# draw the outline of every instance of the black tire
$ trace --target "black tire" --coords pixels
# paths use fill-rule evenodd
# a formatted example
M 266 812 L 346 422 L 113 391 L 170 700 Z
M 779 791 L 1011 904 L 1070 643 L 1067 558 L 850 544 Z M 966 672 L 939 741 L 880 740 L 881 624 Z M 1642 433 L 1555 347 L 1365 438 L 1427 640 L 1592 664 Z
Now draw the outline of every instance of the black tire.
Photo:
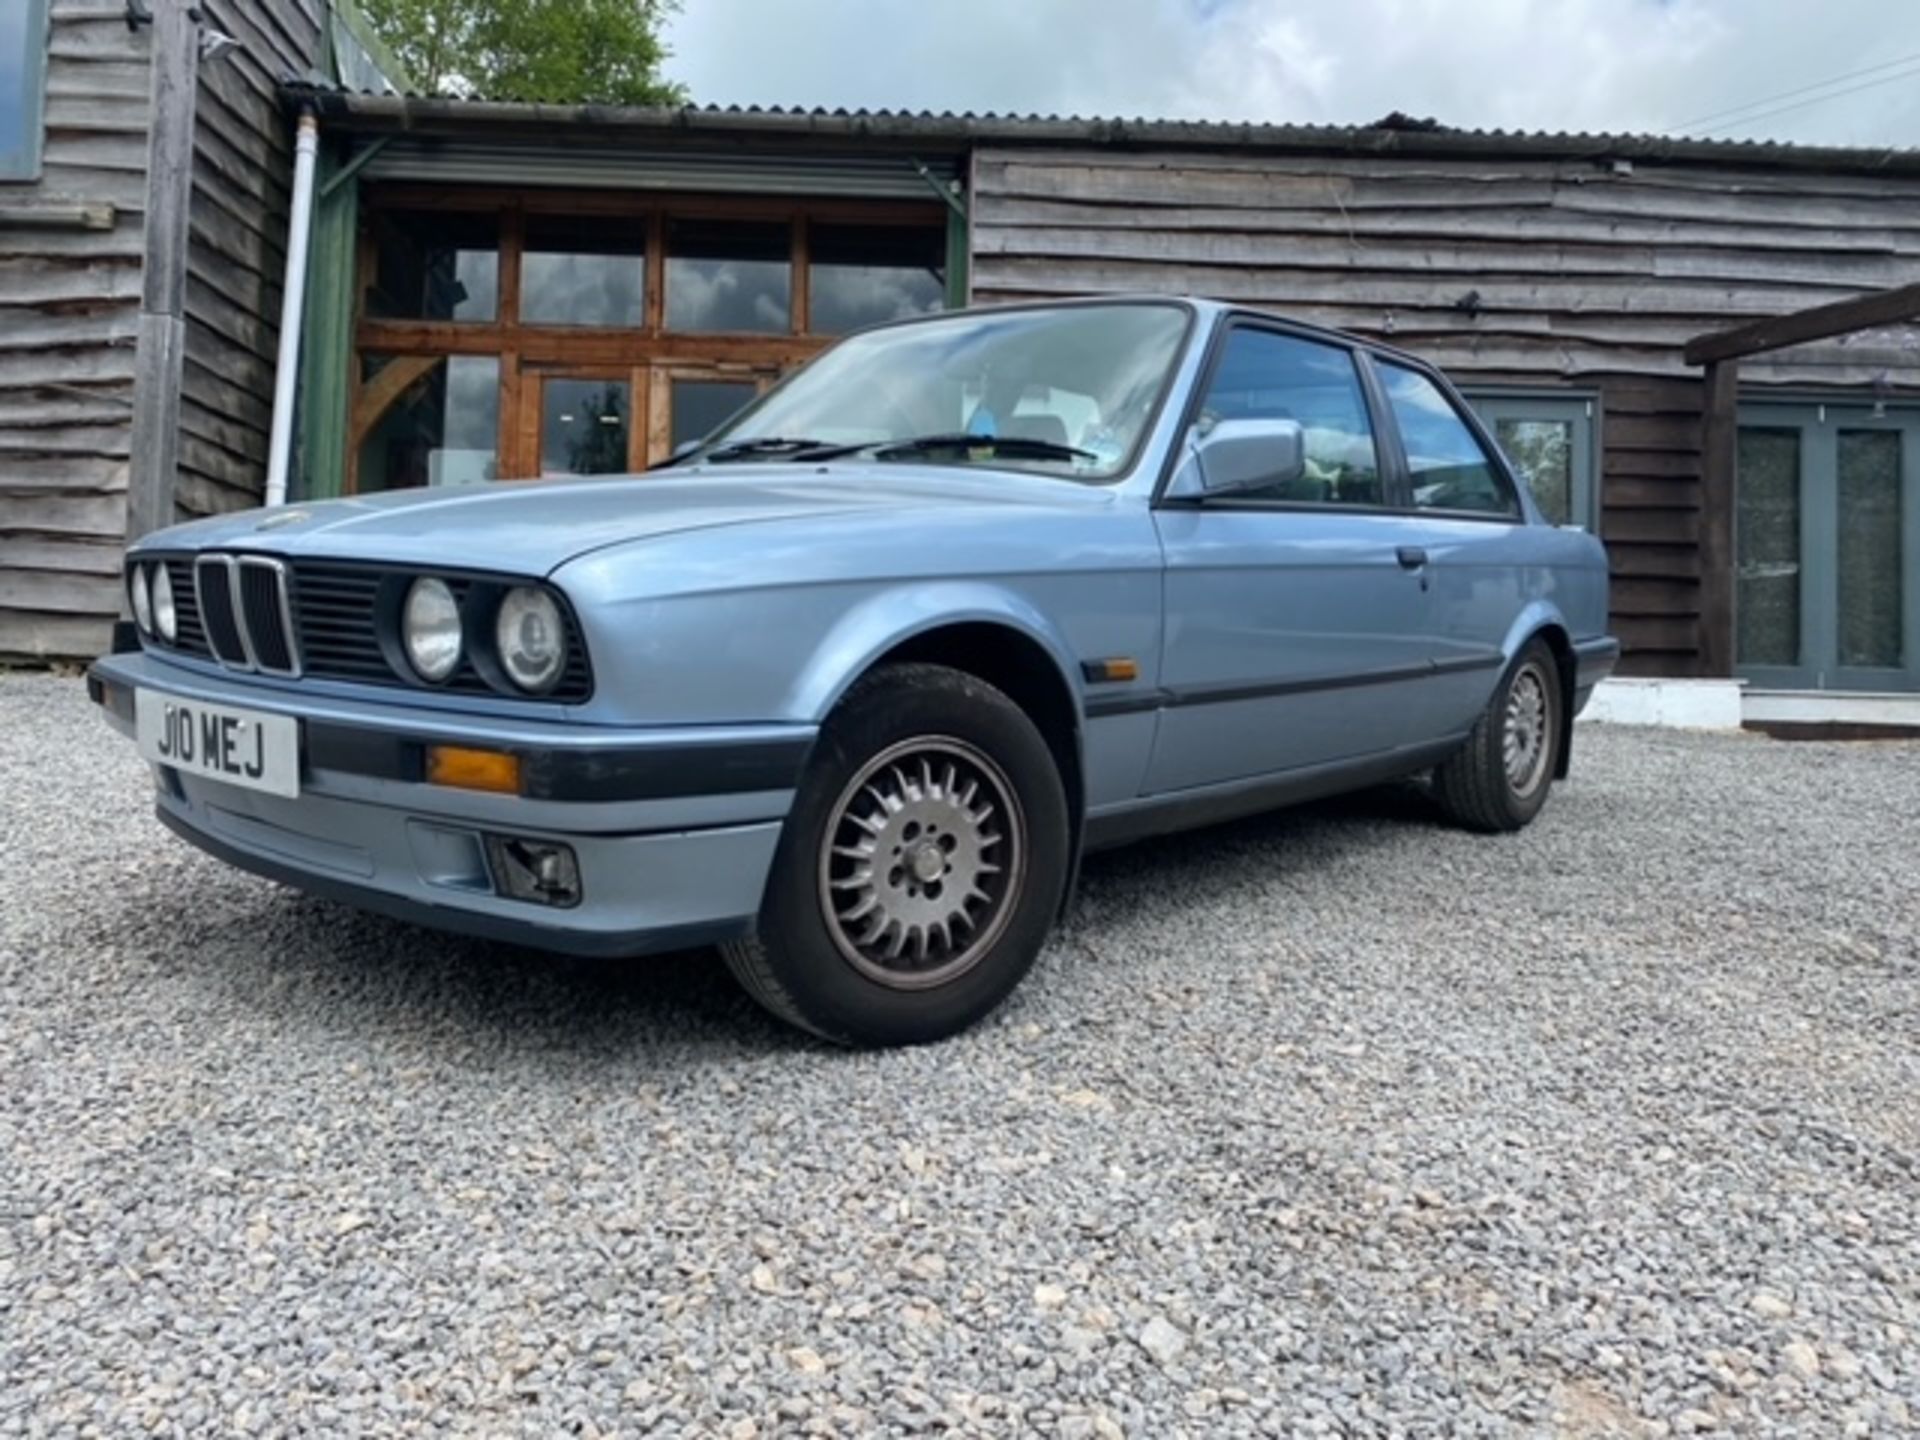
M 1031 719 L 1002 692 L 972 675 L 938 665 L 913 663 L 884 667 L 857 683 L 824 725 L 777 849 L 755 937 L 722 947 L 727 965 L 749 994 L 774 1015 L 836 1043 L 858 1046 L 915 1045 L 955 1035 L 993 1010 L 1023 978 L 1042 946 L 1061 902 L 1071 855 L 1070 812 L 1053 752 Z M 890 957 L 897 936 L 904 952 Z
M 1546 641 L 1536 638 L 1523 647 L 1501 682 L 1462 750 L 1436 769 L 1433 792 L 1448 817 L 1466 828 L 1487 833 L 1518 831 L 1532 821 L 1544 805 L 1558 768 L 1564 732 L 1564 687 L 1557 660 Z M 1536 747 L 1528 748 L 1523 733 L 1537 725 L 1541 727 Z M 1520 749 L 1523 765 L 1509 748 L 1510 738 Z

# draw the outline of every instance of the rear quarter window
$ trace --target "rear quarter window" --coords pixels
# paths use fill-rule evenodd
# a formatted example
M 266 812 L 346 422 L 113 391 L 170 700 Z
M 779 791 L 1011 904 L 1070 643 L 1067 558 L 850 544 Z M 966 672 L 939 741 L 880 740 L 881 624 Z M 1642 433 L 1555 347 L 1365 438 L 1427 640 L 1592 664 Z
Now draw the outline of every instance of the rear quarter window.
M 1447 395 L 1425 374 L 1391 362 L 1376 361 L 1377 370 L 1403 442 L 1414 508 L 1515 518 L 1520 512 L 1517 500 L 1502 471 Z

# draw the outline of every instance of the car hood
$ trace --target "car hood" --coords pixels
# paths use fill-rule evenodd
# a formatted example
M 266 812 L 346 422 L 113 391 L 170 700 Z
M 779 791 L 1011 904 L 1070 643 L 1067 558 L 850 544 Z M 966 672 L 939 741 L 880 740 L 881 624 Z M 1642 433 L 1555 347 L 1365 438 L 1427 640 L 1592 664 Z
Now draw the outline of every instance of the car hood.
M 524 481 L 404 491 L 230 514 L 173 528 L 143 542 L 151 547 L 241 548 L 297 558 L 349 559 L 545 576 L 564 563 L 605 547 L 693 531 L 887 509 L 913 513 L 952 507 L 1101 507 L 1113 503 L 1112 490 L 1000 470 L 871 463 L 825 467 L 797 465 L 701 467 L 669 473 L 556 481 Z

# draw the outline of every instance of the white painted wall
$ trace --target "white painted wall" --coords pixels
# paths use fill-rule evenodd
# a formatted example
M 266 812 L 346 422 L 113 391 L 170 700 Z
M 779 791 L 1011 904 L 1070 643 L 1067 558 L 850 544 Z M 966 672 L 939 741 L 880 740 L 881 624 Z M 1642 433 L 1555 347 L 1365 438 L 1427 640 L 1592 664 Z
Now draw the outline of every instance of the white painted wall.
M 1743 681 L 1721 679 L 1665 679 L 1619 678 L 1606 680 L 1597 687 L 1580 720 L 1616 724 L 1718 730 L 1731 730 L 1741 728 Z

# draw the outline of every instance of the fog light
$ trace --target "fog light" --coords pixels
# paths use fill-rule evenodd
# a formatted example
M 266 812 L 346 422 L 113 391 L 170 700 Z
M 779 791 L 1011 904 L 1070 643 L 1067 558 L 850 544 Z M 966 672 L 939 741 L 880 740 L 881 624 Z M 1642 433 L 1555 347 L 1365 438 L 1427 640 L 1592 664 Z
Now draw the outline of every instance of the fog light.
M 571 907 L 580 903 L 582 893 L 576 856 L 569 846 L 544 840 L 490 834 L 485 838 L 490 865 L 497 889 L 508 898 L 557 907 Z

